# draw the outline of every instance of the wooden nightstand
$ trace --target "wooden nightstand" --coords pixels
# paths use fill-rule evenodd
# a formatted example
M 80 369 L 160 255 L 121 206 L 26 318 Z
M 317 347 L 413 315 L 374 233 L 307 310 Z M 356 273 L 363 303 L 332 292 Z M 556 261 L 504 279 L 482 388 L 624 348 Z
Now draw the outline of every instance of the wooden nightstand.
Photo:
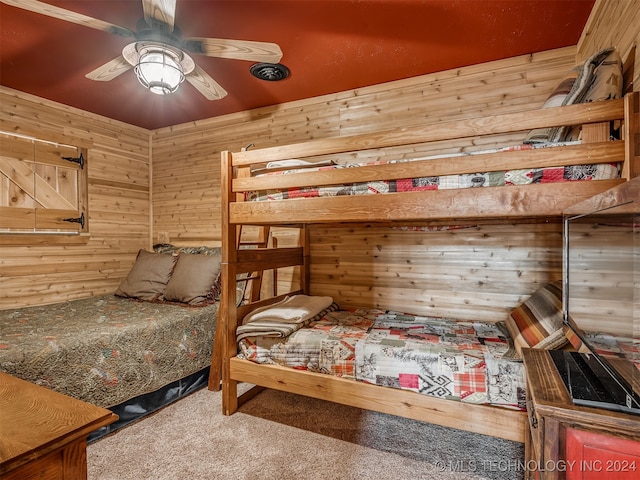
M 115 421 L 118 417 L 110 411 L 55 392 L 0 372 L 0 477 L 4 480 L 13 480 L 37 478 L 75 480 L 87 479 L 86 442 L 88 434 L 99 428 Z
M 527 405 L 529 421 L 529 433 L 526 437 L 525 452 L 528 477 L 546 480 L 564 479 L 631 480 L 640 478 L 640 416 L 574 405 L 547 351 L 542 350 L 526 349 L 523 354 L 527 378 Z

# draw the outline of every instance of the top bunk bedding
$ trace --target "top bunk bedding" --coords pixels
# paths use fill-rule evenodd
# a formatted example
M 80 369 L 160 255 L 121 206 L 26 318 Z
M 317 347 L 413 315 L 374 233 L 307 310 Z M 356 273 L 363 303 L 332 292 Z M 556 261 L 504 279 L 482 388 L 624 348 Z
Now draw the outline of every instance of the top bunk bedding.
M 273 224 L 419 220 L 548 217 L 560 217 L 563 210 L 580 201 L 620 184 L 636 172 L 638 159 L 625 140 L 609 140 L 609 122 L 624 119 L 624 100 L 613 100 L 589 104 L 550 108 L 524 114 L 514 114 L 364 135 L 311 141 L 301 144 L 222 154 L 223 205 L 228 205 L 228 220 L 234 224 Z M 558 144 L 522 145 L 484 150 L 471 154 L 457 152 L 424 156 L 408 161 L 340 162 L 333 158 L 346 152 L 352 156 L 360 144 L 366 150 L 440 141 L 456 138 L 473 142 L 479 136 L 511 131 L 531 126 L 575 122 L 596 122 L 607 136 L 597 141 L 563 142 Z M 275 172 L 264 172 L 268 163 L 292 160 L 300 162 L 320 159 L 321 165 L 291 169 L 278 167 Z M 639 124 L 637 112 L 632 120 Z
M 432 190 L 474 188 L 539 184 L 575 181 L 581 181 L 615 179 L 620 177 L 622 162 L 538 167 L 494 171 L 407 178 L 384 179 L 361 182 L 288 188 L 262 191 L 246 192 L 245 201 L 267 201 L 303 198 L 328 197 L 350 195 L 365 195 Z M 330 165 L 316 166 L 312 163 L 293 161 L 270 162 L 266 167 L 265 172 L 255 176 L 268 175 L 286 175 L 315 172 L 328 173 L 333 169 L 354 168 L 378 165 L 400 164 L 411 161 L 433 161 L 445 158 L 452 159 L 465 156 L 520 152 L 536 149 L 580 145 L 579 141 L 571 142 L 531 144 L 454 154 L 415 158 L 410 160 L 394 160 L 386 162 L 334 164 Z M 273 183 L 279 183 L 275 178 Z
M 604 49 L 571 71 L 540 109 L 535 110 L 406 127 L 361 135 L 311 140 L 297 144 L 222 153 L 223 205 L 228 205 L 228 220 L 234 224 L 279 224 L 345 222 L 371 222 L 497 218 L 560 217 L 565 208 L 626 181 L 639 173 L 640 157 L 633 142 L 627 142 L 639 132 L 640 117 L 637 91 L 622 98 L 622 64 L 614 49 Z M 620 82 L 608 82 L 614 75 Z

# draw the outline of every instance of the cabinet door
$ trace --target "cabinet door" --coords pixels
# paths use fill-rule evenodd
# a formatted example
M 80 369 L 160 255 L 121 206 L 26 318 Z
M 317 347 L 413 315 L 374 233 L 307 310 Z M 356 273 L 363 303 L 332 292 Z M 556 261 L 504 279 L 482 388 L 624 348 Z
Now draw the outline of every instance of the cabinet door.
M 88 217 L 87 171 L 85 167 L 86 150 L 25 137 L 18 137 L 0 133 L 0 213 L 0 233 L 67 233 L 88 232 L 86 221 Z
M 640 442 L 598 433 L 575 429 L 566 429 L 566 480 L 637 480 L 640 476 Z

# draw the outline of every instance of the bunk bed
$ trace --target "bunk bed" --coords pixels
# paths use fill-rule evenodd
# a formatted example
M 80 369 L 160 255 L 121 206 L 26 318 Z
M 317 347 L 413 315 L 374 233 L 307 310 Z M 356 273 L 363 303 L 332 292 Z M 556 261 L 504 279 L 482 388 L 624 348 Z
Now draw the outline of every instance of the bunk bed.
M 221 309 L 208 388 L 223 390 L 223 414 L 232 415 L 240 404 L 267 387 L 521 442 L 525 439 L 526 412 L 483 404 L 463 403 L 296 368 L 252 362 L 238 355 L 237 330 L 248 313 L 281 302 L 289 296 L 310 293 L 309 260 L 309 226 L 316 224 L 459 224 L 488 221 L 538 221 L 559 220 L 567 207 L 620 184 L 640 173 L 640 160 L 637 142 L 640 131 L 638 93 L 618 99 L 410 127 L 354 136 L 311 140 L 298 144 L 222 153 L 222 286 Z M 506 180 L 503 186 L 457 189 L 425 188 L 388 188 L 393 193 L 373 193 L 369 187 L 344 190 L 344 186 L 365 182 L 398 182 L 421 186 L 426 184 L 405 179 L 435 179 L 456 175 L 487 176 L 476 172 L 520 172 L 525 169 L 526 184 L 518 185 Z M 238 305 L 234 280 L 238 274 L 296 266 L 301 270 L 298 290 Z M 300 229 L 300 245 L 295 247 L 243 249 L 239 239 L 245 226 L 292 226 Z M 537 129 L 580 125 L 582 135 L 579 142 L 562 142 L 540 148 L 510 148 L 500 142 Z M 616 165 L 616 178 L 563 180 L 562 175 L 548 181 L 543 169 L 597 171 L 596 165 Z M 238 398 L 237 385 L 241 381 L 257 386 Z M 338 186 L 336 193 L 320 196 L 319 186 Z M 621 126 L 620 139 L 611 139 L 611 125 Z M 355 160 L 359 165 L 353 168 L 332 168 L 336 165 L 344 166 Z M 459 154 L 480 145 L 474 155 Z M 455 145 L 453 154 L 443 145 Z M 421 158 L 409 160 L 407 152 Z M 543 179 L 537 184 L 530 178 Z

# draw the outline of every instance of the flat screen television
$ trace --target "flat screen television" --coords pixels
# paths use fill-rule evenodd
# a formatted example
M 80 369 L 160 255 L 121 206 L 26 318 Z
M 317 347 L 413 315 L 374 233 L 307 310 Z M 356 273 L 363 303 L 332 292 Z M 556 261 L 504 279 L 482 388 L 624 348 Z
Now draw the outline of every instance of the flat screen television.
M 564 217 L 563 275 L 563 316 L 565 327 L 572 334 L 579 351 L 560 350 L 551 352 L 551 356 L 575 404 L 640 415 L 640 316 L 640 199 L 580 215 Z

